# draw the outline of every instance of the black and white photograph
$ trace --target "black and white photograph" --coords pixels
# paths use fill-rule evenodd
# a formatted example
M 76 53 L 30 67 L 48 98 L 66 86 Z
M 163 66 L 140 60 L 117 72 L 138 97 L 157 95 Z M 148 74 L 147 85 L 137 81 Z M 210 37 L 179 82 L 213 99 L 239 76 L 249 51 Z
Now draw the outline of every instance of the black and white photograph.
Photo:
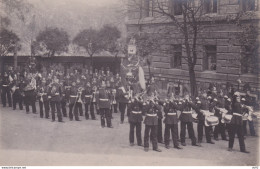
M 45 166 L 93 166 L 152 166 L 172 166 L 176 167 L 199 166 L 242 166 L 257 169 L 259 165 L 260 91 L 260 7 L 259 0 L 0 0 L 0 165 L 2 169 L 27 168 Z

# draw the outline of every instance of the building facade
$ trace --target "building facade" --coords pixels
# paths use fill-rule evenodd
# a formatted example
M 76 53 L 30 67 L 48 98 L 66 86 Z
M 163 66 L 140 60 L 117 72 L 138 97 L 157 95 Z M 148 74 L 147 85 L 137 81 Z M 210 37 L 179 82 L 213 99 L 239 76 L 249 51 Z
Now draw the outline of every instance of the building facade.
M 260 36 L 253 31 L 259 31 L 259 19 L 258 12 L 259 4 L 258 0 L 195 0 L 191 2 L 197 7 L 201 5 L 200 22 L 200 29 L 197 35 L 197 60 L 195 68 L 197 84 L 199 88 L 206 87 L 211 83 L 219 84 L 223 86 L 228 82 L 241 89 L 245 84 L 250 85 L 252 92 L 259 93 L 260 89 L 260 80 L 259 51 L 257 47 L 259 43 Z M 173 15 L 181 24 L 183 19 L 182 0 L 128 0 L 127 32 L 129 36 L 135 33 L 147 33 L 152 36 L 156 35 L 160 44 L 160 48 L 151 54 L 152 60 L 151 71 L 161 88 L 166 89 L 169 83 L 175 84 L 180 83 L 184 86 L 189 86 L 189 68 L 186 57 L 186 53 L 184 43 L 184 37 L 178 26 L 172 20 L 166 13 Z M 241 15 L 240 24 L 230 22 L 230 18 L 238 16 L 242 13 L 246 15 Z M 254 44 L 249 44 L 243 43 L 243 39 L 253 39 Z M 251 35 L 247 31 L 250 26 L 254 28 Z M 158 2 L 164 5 L 158 7 Z M 145 69 L 146 74 L 149 72 Z M 256 45 L 253 49 L 252 45 Z

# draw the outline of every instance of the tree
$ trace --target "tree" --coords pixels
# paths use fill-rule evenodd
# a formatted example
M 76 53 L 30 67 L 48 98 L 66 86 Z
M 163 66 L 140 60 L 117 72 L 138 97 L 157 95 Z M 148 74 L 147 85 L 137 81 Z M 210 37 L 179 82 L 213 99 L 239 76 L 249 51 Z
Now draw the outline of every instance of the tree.
M 114 62 L 117 67 L 116 68 L 115 70 L 117 71 L 121 68 L 116 65 L 118 65 L 119 61 L 118 55 L 121 50 L 122 44 L 122 40 L 120 39 L 121 35 L 121 33 L 118 29 L 117 27 L 109 25 L 104 25 L 101 29 L 99 33 L 102 39 L 101 43 L 103 43 L 102 45 L 104 49 L 104 50 L 110 52 L 113 56 L 114 54 Z
M 69 43 L 70 43 L 68 34 L 64 30 L 56 28 L 46 28 L 45 30 L 41 32 L 37 35 L 36 40 L 33 44 L 33 52 L 35 55 L 38 51 L 39 52 L 49 57 L 55 56 L 55 54 L 59 54 L 63 52 L 67 52 Z
M 181 34 L 181 43 L 183 48 L 184 55 L 181 57 L 188 63 L 188 67 L 190 86 L 190 91 L 192 96 L 197 96 L 198 93 L 197 88 L 195 72 L 195 66 L 197 63 L 197 56 L 199 51 L 198 44 L 198 38 L 200 38 L 200 34 L 203 34 L 203 30 L 206 28 L 205 23 L 212 24 L 216 23 L 213 15 L 205 15 L 206 13 L 217 12 L 217 1 L 193 0 L 129 0 L 127 5 L 128 7 L 128 12 L 137 20 L 141 30 L 143 23 L 155 24 L 163 22 L 164 24 L 159 28 L 158 28 L 156 33 L 159 34 L 168 36 L 168 40 L 171 32 L 178 31 L 179 34 Z M 231 20 L 236 20 L 242 16 L 244 12 L 232 15 L 233 19 Z M 225 21 L 228 23 L 228 16 Z M 149 18 L 142 19 L 147 16 Z M 161 44 L 164 42 L 160 42 Z
M 141 57 L 144 61 L 145 59 L 147 66 L 148 64 L 149 75 L 149 79 L 151 79 L 151 69 L 152 59 L 151 54 L 152 54 L 157 50 L 159 45 L 158 41 L 158 37 L 154 34 L 149 35 L 148 33 L 137 33 L 133 35 L 132 35 L 135 40 L 137 49 L 137 55 Z
M 97 30 L 95 30 L 91 28 L 90 29 L 86 29 L 78 33 L 74 39 L 73 42 L 74 43 L 80 47 L 83 47 L 86 51 L 90 57 L 91 59 L 91 65 L 93 69 L 93 55 L 103 50 L 104 48 L 103 42 L 102 41 L 102 37 L 100 36 L 100 32 Z
M 121 34 L 117 27 L 108 25 L 104 25 L 101 29 L 99 33 L 102 40 L 101 42 L 104 49 L 105 50 L 110 52 L 111 53 L 115 54 L 115 56 L 117 55 L 119 51 L 118 48 L 118 40 L 121 36 Z
M 140 22 L 143 15 L 149 15 L 149 13 L 152 9 L 155 20 L 159 18 L 172 21 L 168 23 L 175 25 L 177 29 L 183 35 L 184 43 L 184 48 L 186 55 L 184 58 L 187 61 L 188 65 L 189 77 L 191 93 L 192 97 L 197 95 L 197 89 L 195 71 L 194 69 L 197 62 L 197 42 L 198 34 L 201 30 L 202 18 L 203 13 L 201 9 L 202 9 L 203 0 L 199 0 L 199 2 L 195 4 L 193 0 L 179 0 L 174 2 L 178 2 L 178 8 L 173 9 L 169 8 L 169 5 L 173 6 L 173 0 L 168 1 L 158 0 L 151 1 L 147 0 L 131 0 L 128 4 L 132 11 L 141 11 L 140 18 Z M 170 29 L 168 31 L 166 28 L 161 31 L 168 32 L 174 31 Z M 152 2 L 153 4 L 151 10 L 151 5 L 146 5 Z M 182 16 L 181 19 L 179 19 L 180 15 Z M 168 33 L 165 34 L 168 35 Z
M 20 51 L 21 47 L 19 43 L 20 40 L 18 36 L 13 32 L 6 29 L 1 29 L 0 32 L 0 46 L 1 44 L 0 51 L 0 56 L 5 56 L 11 53 L 16 53 L 19 49 Z

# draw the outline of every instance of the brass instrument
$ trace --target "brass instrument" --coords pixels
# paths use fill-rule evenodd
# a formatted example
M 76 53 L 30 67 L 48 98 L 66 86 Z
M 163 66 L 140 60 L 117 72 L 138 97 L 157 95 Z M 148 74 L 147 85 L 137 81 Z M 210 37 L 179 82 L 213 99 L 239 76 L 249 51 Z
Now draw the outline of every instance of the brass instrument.
M 93 86 L 93 89 L 94 91 L 92 95 L 93 95 L 93 102 L 96 102 L 96 97 L 97 87 L 95 86 Z
M 79 87 L 78 89 L 77 96 L 78 101 L 76 102 L 83 103 L 82 98 L 81 100 L 82 91 L 85 89 L 83 87 Z
M 133 96 L 133 92 L 130 88 L 130 86 L 128 86 L 128 95 L 129 103 L 133 102 L 132 101 Z
M 116 91 L 117 90 L 113 89 L 112 90 L 113 99 L 112 104 L 116 104 Z

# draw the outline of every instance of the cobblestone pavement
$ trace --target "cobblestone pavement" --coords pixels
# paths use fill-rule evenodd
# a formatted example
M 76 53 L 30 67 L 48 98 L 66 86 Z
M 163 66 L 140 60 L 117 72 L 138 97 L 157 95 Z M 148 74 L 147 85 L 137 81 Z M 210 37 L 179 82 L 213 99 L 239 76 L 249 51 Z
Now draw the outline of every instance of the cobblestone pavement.
M 20 166 L 37 165 L 150 165 L 154 166 L 161 165 L 259 165 L 259 137 L 255 137 L 247 136 L 245 141 L 247 150 L 251 152 L 250 154 L 239 153 L 238 139 L 236 137 L 233 152 L 227 152 L 228 141 L 217 141 L 215 145 L 211 145 L 204 142 L 201 147 L 195 147 L 191 146 L 191 141 L 187 138 L 187 146 L 182 150 L 173 149 L 171 144 L 171 149 L 165 149 L 163 144 L 159 144 L 159 148 L 163 151 L 160 153 L 152 151 L 150 144 L 150 152 L 144 152 L 142 147 L 136 146 L 130 147 L 128 139 L 129 133 L 129 123 L 120 124 L 120 114 L 113 114 L 114 119 L 112 121 L 114 128 L 100 128 L 100 120 L 85 120 L 82 116 L 80 122 L 73 121 L 69 121 L 68 118 L 64 118 L 65 123 L 51 122 L 51 119 L 41 119 L 38 114 L 26 114 L 25 111 L 18 110 L 14 111 L 10 108 L 6 108 L 0 107 L 0 127 L 1 125 L 0 140 L 1 145 L 0 154 L 0 165 L 16 165 Z M 257 130 L 259 132 L 259 119 L 254 119 Z M 196 133 L 196 124 L 193 125 Z M 144 132 L 144 124 L 142 129 Z

